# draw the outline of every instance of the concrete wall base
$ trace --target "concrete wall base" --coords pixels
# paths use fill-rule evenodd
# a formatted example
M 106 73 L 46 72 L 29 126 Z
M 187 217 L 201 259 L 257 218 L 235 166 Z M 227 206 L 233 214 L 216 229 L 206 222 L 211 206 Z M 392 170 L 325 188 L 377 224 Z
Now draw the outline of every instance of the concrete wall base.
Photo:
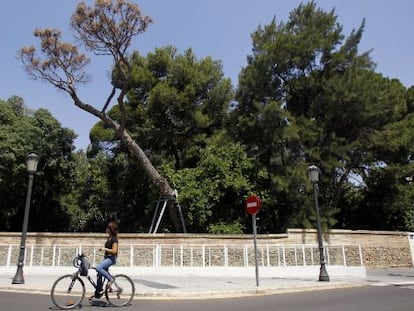
M 229 276 L 236 277 L 255 277 L 255 267 L 164 267 L 119 267 L 115 266 L 110 268 L 112 274 L 122 273 L 135 276 L 139 275 L 146 276 L 150 275 L 171 276 L 190 276 L 213 277 Z M 259 277 L 274 278 L 287 278 L 291 279 L 296 278 L 318 278 L 320 266 L 303 266 L 301 267 L 259 267 Z M 327 266 L 326 268 L 330 278 L 361 277 L 366 277 L 366 267 L 361 267 Z M 24 267 L 24 273 L 61 275 L 75 272 L 77 270 L 73 267 Z M 16 267 L 0 267 L 0 274 L 5 273 L 11 273 L 16 271 Z M 95 274 L 94 270 L 90 270 L 91 275 Z

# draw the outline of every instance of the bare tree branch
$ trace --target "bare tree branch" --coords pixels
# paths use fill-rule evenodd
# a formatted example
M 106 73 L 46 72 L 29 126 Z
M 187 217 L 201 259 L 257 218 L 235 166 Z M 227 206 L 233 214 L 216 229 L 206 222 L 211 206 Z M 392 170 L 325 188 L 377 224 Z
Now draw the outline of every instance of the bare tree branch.
M 103 113 L 105 113 L 107 108 L 112 100 L 116 92 L 116 87 L 113 87 L 111 92 L 106 101 L 104 106 L 101 111 Z
M 84 69 L 88 65 L 90 61 L 88 57 L 80 52 L 76 46 L 69 43 L 60 42 L 61 32 L 54 29 L 36 29 L 34 35 L 41 39 L 41 51 L 44 56 L 43 58 L 37 57 L 36 52 L 36 48 L 33 46 L 22 48 L 19 52 L 20 57 L 27 73 L 34 79 L 40 79 L 48 82 L 62 90 L 67 91 L 69 87 L 76 88 L 76 85 L 88 82 L 88 79 Z

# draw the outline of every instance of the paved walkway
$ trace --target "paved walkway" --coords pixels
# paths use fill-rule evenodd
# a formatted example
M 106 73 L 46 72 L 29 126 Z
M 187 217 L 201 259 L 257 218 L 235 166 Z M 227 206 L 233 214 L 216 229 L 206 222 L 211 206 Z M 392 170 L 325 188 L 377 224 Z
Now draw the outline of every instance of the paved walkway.
M 330 282 L 321 282 L 317 281 L 317 275 L 315 278 L 283 277 L 259 277 L 259 286 L 256 286 L 256 277 L 238 277 L 234 275 L 217 277 L 186 275 L 181 276 L 145 275 L 140 275 L 132 273 L 128 273 L 134 282 L 136 287 L 136 298 L 142 298 L 149 299 L 153 298 L 158 299 L 194 299 L 225 298 L 255 295 L 261 295 L 316 290 L 362 286 L 367 284 L 366 279 L 361 277 L 341 278 L 331 278 Z M 42 273 L 38 271 L 30 271 L 24 273 L 25 284 L 11 284 L 15 271 L 6 270 L 0 271 L 0 291 L 15 291 L 33 293 L 49 294 L 53 283 L 60 275 L 65 274 L 56 272 Z M 93 289 L 85 279 L 88 284 L 87 292 L 93 293 Z

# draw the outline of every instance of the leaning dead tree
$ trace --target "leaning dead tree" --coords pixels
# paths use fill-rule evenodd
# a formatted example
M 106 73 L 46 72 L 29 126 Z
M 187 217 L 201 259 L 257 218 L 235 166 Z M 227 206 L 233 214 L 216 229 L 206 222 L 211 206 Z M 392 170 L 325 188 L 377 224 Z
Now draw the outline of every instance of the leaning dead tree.
M 126 96 L 131 87 L 130 80 L 132 70 L 128 58 L 127 52 L 134 37 L 144 32 L 152 21 L 149 17 L 143 16 L 140 9 L 137 5 L 124 0 L 96 0 L 94 6 L 88 6 L 83 2 L 78 5 L 71 19 L 71 25 L 76 34 L 77 38 L 87 50 L 97 55 L 106 55 L 112 57 L 115 74 L 120 82 L 109 90 L 107 99 L 99 108 L 83 101 L 78 95 L 77 89 L 79 85 L 89 82 L 85 69 L 90 61 L 86 54 L 81 53 L 76 45 L 61 40 L 61 32 L 55 29 L 36 29 L 33 34 L 40 39 L 40 51 L 33 46 L 22 48 L 19 52 L 21 59 L 28 74 L 33 78 L 45 81 L 65 92 L 72 98 L 74 105 L 100 119 L 108 127 L 112 129 L 118 138 L 136 158 L 153 184 L 158 187 L 162 196 L 168 197 L 174 195 L 174 191 L 165 178 L 162 177 L 152 164 L 137 142 L 133 139 L 125 127 L 127 118 Z M 118 121 L 110 117 L 107 113 L 107 107 L 115 99 L 121 111 L 121 117 Z M 174 228 L 178 231 L 180 226 L 175 209 L 170 205 L 169 212 Z

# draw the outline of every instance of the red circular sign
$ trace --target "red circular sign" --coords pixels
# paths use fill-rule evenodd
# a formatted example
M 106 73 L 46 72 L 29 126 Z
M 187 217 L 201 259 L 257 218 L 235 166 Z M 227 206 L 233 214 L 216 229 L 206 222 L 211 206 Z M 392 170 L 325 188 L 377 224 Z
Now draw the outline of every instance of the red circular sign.
M 246 211 L 248 214 L 253 215 L 257 214 L 260 210 L 262 206 L 262 202 L 260 198 L 256 195 L 250 195 L 246 200 Z

